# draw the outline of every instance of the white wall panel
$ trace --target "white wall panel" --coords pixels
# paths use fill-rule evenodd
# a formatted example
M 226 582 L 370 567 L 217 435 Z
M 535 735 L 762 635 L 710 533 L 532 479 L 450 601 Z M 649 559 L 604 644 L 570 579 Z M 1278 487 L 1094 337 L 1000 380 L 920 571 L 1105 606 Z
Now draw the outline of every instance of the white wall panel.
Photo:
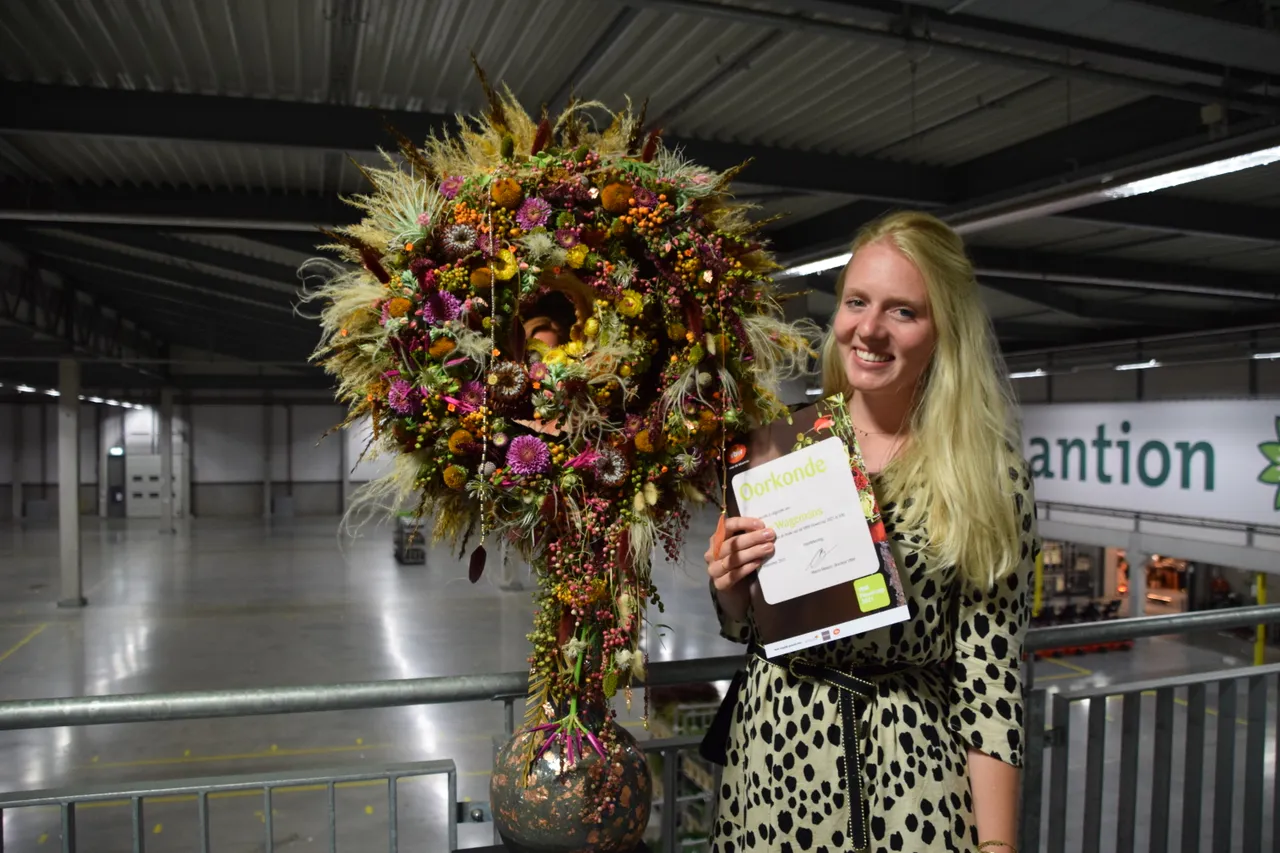
M 14 420 L 17 407 L 13 405 L 0 404 L 0 484 L 9 484 L 13 482 L 13 465 L 16 436 L 14 434 Z
M 259 406 L 192 405 L 193 430 L 195 438 L 193 452 L 193 483 L 241 483 L 260 482 L 263 477 L 262 451 L 263 429 L 263 409 Z
M 337 482 L 341 476 L 339 471 L 342 435 L 334 434 L 325 437 L 325 433 L 341 421 L 344 415 L 341 409 L 335 406 L 309 406 L 297 405 L 292 407 L 292 425 L 291 448 L 293 463 L 293 482 Z
M 356 461 L 369 442 L 371 435 L 371 427 L 368 420 L 365 419 L 348 427 L 347 433 L 349 466 L 354 466 L 350 479 L 354 483 L 361 483 L 376 479 L 392 468 L 392 458 L 388 456 L 370 460 L 366 458 L 356 465 Z
M 284 405 L 278 404 L 269 407 L 271 419 L 272 453 L 271 460 L 271 478 L 273 482 L 287 482 L 290 478 L 291 461 L 288 456 L 290 449 L 290 443 L 289 439 L 290 427 L 287 421 L 289 416 Z

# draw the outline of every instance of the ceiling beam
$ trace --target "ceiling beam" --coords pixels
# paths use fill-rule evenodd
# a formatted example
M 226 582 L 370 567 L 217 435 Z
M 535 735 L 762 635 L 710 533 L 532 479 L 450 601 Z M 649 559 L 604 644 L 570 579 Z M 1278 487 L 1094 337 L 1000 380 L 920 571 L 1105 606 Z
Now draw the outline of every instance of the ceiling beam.
M 223 190 L 166 189 L 130 186 L 77 186 L 5 181 L 0 182 L 0 220 L 64 224 L 73 223 L 123 224 L 167 228 L 302 232 L 320 237 L 316 229 L 357 222 L 359 213 L 336 195 L 255 190 L 251 192 Z
M 982 279 L 999 278 L 1045 281 L 1065 284 L 1159 293 L 1174 293 L 1219 298 L 1235 298 L 1269 302 L 1280 300 L 1280 277 L 1238 272 L 1225 275 L 1222 271 L 1204 267 L 1143 261 L 1099 255 L 1075 255 L 1027 250 L 1007 249 L 970 244 L 968 251 L 977 273 Z
M 289 101 L 10 82 L 0 84 L 0 136 L 43 133 L 300 148 L 326 151 L 373 152 L 378 146 L 394 150 L 394 143 L 383 126 L 384 118 L 411 139 L 424 140 L 432 133 L 451 130 L 452 118 L 436 114 Z M 945 169 L 874 158 L 805 152 L 752 145 L 664 136 L 665 146 L 678 149 L 706 167 L 724 170 L 750 159 L 754 160 L 741 177 L 751 183 L 813 193 L 860 196 L 915 203 L 943 203 L 946 194 Z
M 0 272 L 0 324 L 21 329 L 38 341 L 56 346 L 62 355 L 125 358 L 130 357 L 155 358 L 163 354 L 165 346 L 131 319 L 126 320 L 121 312 L 78 287 L 71 276 L 62 275 L 57 285 L 45 277 L 41 270 L 46 264 L 34 262 L 23 269 L 10 269 Z
M 1280 212 L 1274 209 L 1172 196 L 1167 194 L 1152 194 L 1113 201 L 1077 209 L 1060 216 L 1077 221 L 1156 232 L 1200 236 L 1267 243 L 1280 243 Z
M 145 278 L 156 283 L 157 287 L 165 286 L 202 294 L 208 297 L 253 307 L 275 314 L 293 314 L 290 295 L 298 293 L 298 288 L 281 283 L 277 288 L 265 282 L 257 284 L 223 277 L 188 266 L 164 262 L 128 253 L 123 247 L 92 245 L 29 230 L 22 238 L 22 248 L 41 257 L 46 265 L 60 268 L 68 264 L 89 265 L 99 269 Z
M 1083 319 L 1101 319 L 1150 326 L 1160 326 L 1170 328 L 1203 328 L 1218 323 L 1227 323 L 1241 319 L 1239 312 L 1208 311 L 1200 310 L 1192 311 L 1142 303 L 1130 298 L 1115 300 L 1092 300 L 1067 292 L 1048 282 L 980 277 L 979 284 L 990 289 L 1037 305 L 1068 316 Z

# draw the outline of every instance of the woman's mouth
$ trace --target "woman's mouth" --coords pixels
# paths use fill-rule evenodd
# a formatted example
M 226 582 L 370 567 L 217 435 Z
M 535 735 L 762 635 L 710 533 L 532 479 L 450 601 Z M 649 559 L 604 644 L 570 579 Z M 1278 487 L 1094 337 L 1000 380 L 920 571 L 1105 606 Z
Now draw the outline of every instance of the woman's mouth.
M 893 356 L 887 354 L 875 353 L 855 348 L 854 352 L 858 359 L 862 361 L 874 364 L 886 363 L 893 360 Z

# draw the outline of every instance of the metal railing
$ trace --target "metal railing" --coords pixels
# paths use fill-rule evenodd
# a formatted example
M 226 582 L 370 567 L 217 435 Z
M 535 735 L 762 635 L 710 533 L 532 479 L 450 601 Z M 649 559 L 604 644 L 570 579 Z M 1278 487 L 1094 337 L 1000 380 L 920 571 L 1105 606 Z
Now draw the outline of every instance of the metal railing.
M 1102 785 L 1089 785 L 1082 819 L 1071 817 L 1069 792 L 1071 709 L 1088 704 L 1085 782 L 1102 779 L 1107 700 L 1118 695 L 1125 702 L 1121 727 L 1121 809 L 1135 804 L 1134 770 L 1139 752 L 1135 733 L 1141 728 L 1140 699 L 1129 703 L 1127 697 L 1155 690 L 1154 715 L 1159 744 L 1167 755 L 1176 690 L 1189 690 L 1188 759 L 1184 779 L 1199 768 L 1191 754 L 1202 755 L 1205 714 L 1215 713 L 1203 703 L 1206 683 L 1248 683 L 1249 719 L 1263 719 L 1262 729 L 1249 724 L 1245 760 L 1245 811 L 1262 802 L 1259 766 L 1266 760 L 1257 738 L 1264 738 L 1268 715 L 1265 679 L 1280 678 L 1280 667 L 1264 667 L 1054 695 L 1034 685 L 1035 655 L 1030 653 L 1027 664 L 1026 761 L 1023 776 L 1023 851 L 1039 850 L 1048 813 L 1047 837 L 1050 853 L 1065 851 L 1068 824 L 1083 826 L 1083 838 L 1099 838 Z M 0 730 L 236 717 L 482 701 L 503 701 L 508 733 L 514 726 L 514 702 L 525 695 L 528 676 L 523 672 L 341 684 L 27 700 L 0 703 Z M 456 849 L 458 823 L 489 819 L 486 804 L 457 802 L 457 775 L 452 760 L 317 772 L 262 774 L 173 782 L 84 786 L 60 790 L 0 794 L 0 810 L 55 804 L 62 812 L 62 851 L 73 853 L 76 849 L 75 804 L 119 799 L 131 803 L 139 827 L 144 799 L 164 795 L 193 794 L 199 804 L 217 789 L 262 789 L 265 800 L 264 821 L 270 826 L 272 790 L 315 783 L 333 789 L 349 783 L 387 780 L 390 811 L 395 812 L 397 778 L 444 773 L 449 782 L 449 850 Z M 1026 652 L 1155 636 L 1280 624 L 1280 604 L 1033 629 L 1027 633 Z M 698 735 L 681 736 L 640 742 L 645 751 L 662 755 L 661 836 L 666 853 L 677 851 L 678 807 L 684 800 L 677 788 L 681 756 L 697 747 Z M 742 663 L 741 655 L 652 664 L 644 687 L 726 681 Z M 1220 750 L 1214 753 L 1219 782 L 1229 781 L 1227 798 L 1233 789 L 1234 758 Z M 1231 688 L 1219 695 L 1219 730 L 1236 720 Z M 1132 812 L 1117 831 L 1117 851 L 1134 850 Z M 1228 811 L 1214 807 L 1214 839 L 1231 838 Z M 1261 808 L 1258 821 L 1244 828 L 1245 851 L 1261 849 Z M 1172 812 L 1155 804 L 1169 787 L 1157 777 L 1152 799 L 1152 822 Z M 1183 808 L 1183 827 L 1199 828 L 1199 813 Z M 1198 850 L 1199 839 L 1184 832 L 1183 851 Z M 388 830 L 389 850 L 398 850 L 394 816 Z M 1164 850 L 1154 842 L 1164 837 L 1153 824 L 1149 850 Z M 1047 750 L 1050 798 L 1043 800 Z M 334 838 L 336 817 L 330 809 L 330 838 Z M 140 832 L 135 832 L 135 851 L 142 851 Z M 268 829 L 265 850 L 275 849 Z M 6 849 L 0 822 L 0 853 Z

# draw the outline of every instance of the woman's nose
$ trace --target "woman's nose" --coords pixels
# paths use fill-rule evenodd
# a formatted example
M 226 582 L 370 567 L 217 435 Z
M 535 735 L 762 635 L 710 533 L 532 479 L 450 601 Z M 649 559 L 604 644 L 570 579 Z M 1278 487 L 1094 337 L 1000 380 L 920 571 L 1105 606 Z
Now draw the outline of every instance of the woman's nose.
M 862 337 L 868 339 L 874 339 L 881 336 L 884 330 L 883 319 L 879 313 L 875 311 L 867 311 L 863 316 L 859 325 L 858 330 Z

